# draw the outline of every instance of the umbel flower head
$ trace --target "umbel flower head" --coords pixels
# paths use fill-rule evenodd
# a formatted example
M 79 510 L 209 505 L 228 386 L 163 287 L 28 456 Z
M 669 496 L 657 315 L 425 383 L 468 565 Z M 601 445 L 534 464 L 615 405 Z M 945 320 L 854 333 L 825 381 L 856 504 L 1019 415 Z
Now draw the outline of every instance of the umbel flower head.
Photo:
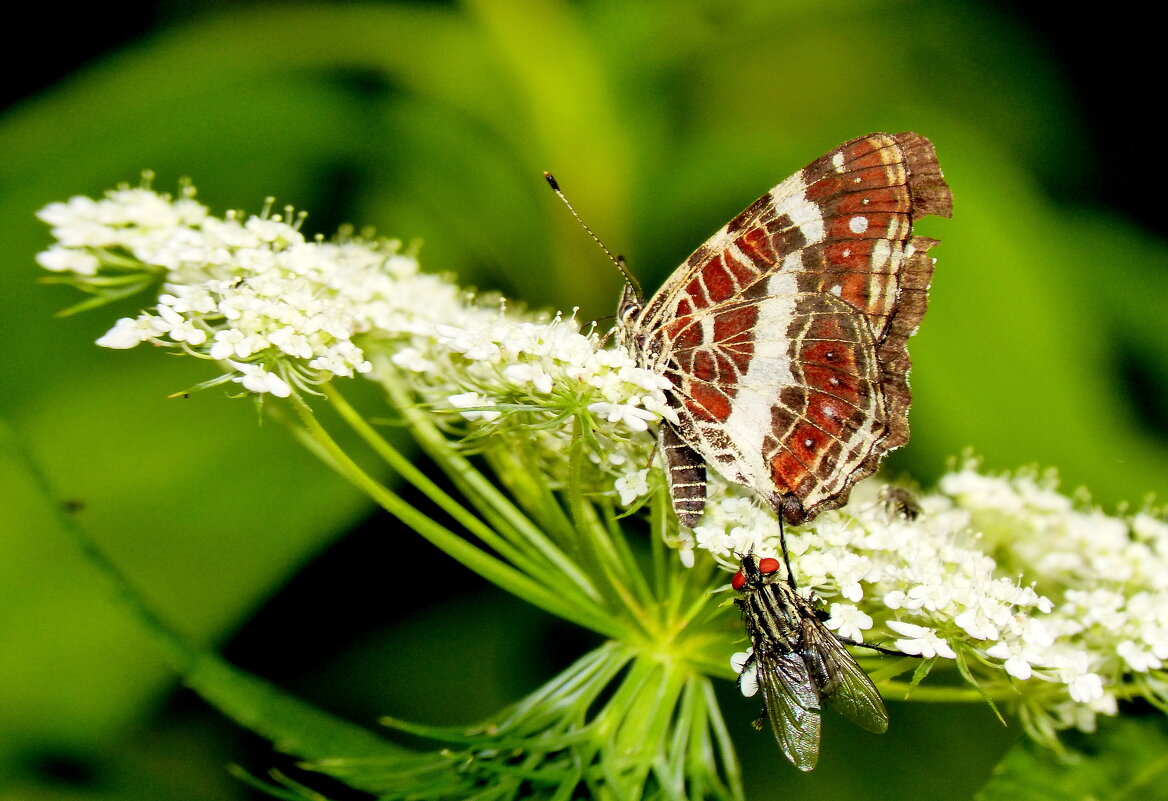
M 177 197 L 124 186 L 99 199 L 75 198 L 40 211 L 57 242 L 37 258 L 42 266 L 95 297 L 82 307 L 153 288 L 154 298 L 137 316 L 119 319 L 97 344 L 127 349 L 146 342 L 216 362 L 220 373 L 200 386 L 233 381 L 255 397 L 288 398 L 336 466 L 404 521 L 502 587 L 612 638 L 620 662 L 586 662 L 595 691 L 573 722 L 602 720 L 608 705 L 589 706 L 631 660 L 643 659 L 671 683 L 680 664 L 688 682 L 724 674 L 740 627 L 720 592 L 743 555 L 780 556 L 777 520 L 746 491 L 712 476 L 708 505 L 698 527 L 681 530 L 672 515 L 650 429 L 673 415 L 666 401 L 667 381 L 570 315 L 533 313 L 419 270 L 416 255 L 396 242 L 352 236 L 307 240 L 293 212 L 214 217 L 187 186 Z M 828 627 L 847 640 L 878 644 L 911 656 L 883 675 L 883 692 L 950 699 L 985 699 L 1018 713 L 1030 734 L 1050 744 L 1060 728 L 1093 729 L 1097 714 L 1115 715 L 1120 701 L 1140 697 L 1168 707 L 1168 524 L 1150 511 L 1116 518 L 1058 493 L 1053 478 L 1029 473 L 990 477 L 968 459 L 911 502 L 871 480 L 857 488 L 849 505 L 786 533 L 797 585 L 824 605 Z M 333 404 L 374 450 L 476 538 L 473 546 L 417 512 L 366 475 L 328 438 L 305 404 L 319 394 Z M 435 464 L 467 498 L 455 501 L 398 454 L 344 402 L 334 379 L 357 377 L 378 382 Z M 648 520 L 654 549 L 664 541 L 678 549 L 672 559 L 655 561 L 656 582 L 643 578 L 621 527 L 623 518 Z M 696 746 L 647 736 L 621 706 L 613 692 L 613 742 L 647 749 Z M 949 667 L 967 681 L 966 688 L 922 683 L 927 673 Z M 715 705 L 702 707 L 702 730 L 723 738 Z M 675 698 L 687 710 L 707 691 L 697 682 Z M 734 769 L 721 756 L 701 765 L 709 776 Z M 533 732 L 531 718 L 508 718 L 513 731 Z M 910 684 L 893 679 L 915 669 Z
M 254 393 L 283 397 L 334 378 L 372 373 L 376 357 L 388 368 L 411 373 L 429 401 L 460 413 L 465 420 L 493 421 L 507 408 L 542 408 L 574 413 L 582 406 L 617 428 L 637 434 L 670 412 L 664 401 L 665 380 L 634 365 L 623 351 L 600 349 L 598 336 L 582 334 L 574 319 L 510 313 L 499 298 L 477 299 L 445 278 L 419 272 L 416 256 L 401 251 L 400 242 L 343 236 L 336 241 L 306 240 L 291 212 L 253 216 L 231 213 L 219 220 L 194 199 L 194 189 L 187 185 L 178 199 L 143 188 L 119 188 L 98 200 L 82 197 L 44 207 L 37 216 L 50 225 L 57 243 L 37 256 L 44 268 L 69 275 L 73 283 L 103 299 L 122 296 L 122 287 L 162 282 L 155 303 L 135 317 L 121 318 L 96 344 L 120 350 L 149 342 L 220 362 L 228 378 Z
M 940 662 L 951 660 L 992 699 L 1017 707 L 1031 733 L 1050 743 L 1056 730 L 1071 726 L 1093 732 L 1097 714 L 1116 715 L 1118 701 L 1142 696 L 1161 706 L 1168 702 L 1163 666 L 1168 654 L 1168 525 L 1146 511 L 1125 519 L 1111 517 L 1059 494 L 1053 474 L 1041 477 L 1030 471 L 1000 476 L 984 475 L 969 459 L 942 479 L 937 491 L 918 495 L 919 511 L 906 518 L 888 503 L 885 490 L 872 481 L 862 486 L 845 508 L 821 516 L 814 525 L 787 537 L 796 577 L 830 605 L 828 626 L 850 640 L 884 643 L 902 652 Z M 726 561 L 743 552 L 778 554 L 777 538 L 764 513 L 747 499 L 728 493 L 717 499 L 694 534 L 697 546 Z

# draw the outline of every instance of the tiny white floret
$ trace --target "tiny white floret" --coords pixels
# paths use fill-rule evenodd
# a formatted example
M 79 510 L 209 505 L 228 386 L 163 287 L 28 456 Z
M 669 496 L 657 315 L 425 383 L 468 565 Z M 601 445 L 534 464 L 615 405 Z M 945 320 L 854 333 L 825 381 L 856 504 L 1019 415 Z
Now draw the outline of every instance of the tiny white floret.
M 928 658 L 938 656 L 951 659 L 956 658 L 956 654 L 948 643 L 942 639 L 931 629 L 921 626 L 901 621 L 889 621 L 887 625 L 889 629 L 904 636 L 895 642 L 895 648 L 907 654 Z

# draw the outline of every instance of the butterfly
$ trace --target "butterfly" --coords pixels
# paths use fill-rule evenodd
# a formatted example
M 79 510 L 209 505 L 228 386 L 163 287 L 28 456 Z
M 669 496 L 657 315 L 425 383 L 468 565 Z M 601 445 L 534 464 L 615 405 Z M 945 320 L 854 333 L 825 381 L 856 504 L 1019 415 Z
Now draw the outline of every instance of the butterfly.
M 873 133 L 844 143 L 773 188 L 705 241 L 647 301 L 629 275 L 618 308 L 616 336 L 640 366 L 666 376 L 672 387 L 665 392 L 679 422 L 662 421 L 658 437 L 665 458 L 672 505 L 683 525 L 698 526 L 705 505 L 707 465 L 729 480 L 753 489 L 786 523 L 798 525 L 845 503 L 854 484 L 874 472 L 885 453 L 908 442 L 909 370 L 907 343 L 925 313 L 934 260 L 927 253 L 937 240 L 912 234 L 913 223 L 923 215 L 951 215 L 952 199 L 930 141 L 917 133 Z
M 748 696 L 761 687 L 765 708 L 754 726 L 760 729 L 768 718 L 783 753 L 800 770 L 811 771 L 818 760 L 821 726 L 821 703 L 825 700 L 842 715 L 870 732 L 883 733 L 890 723 L 883 701 L 869 678 L 844 647 L 844 643 L 858 644 L 838 637 L 824 625 L 827 617 L 809 600 L 795 593 L 793 582 L 780 577 L 778 559 L 746 556 L 730 585 L 741 594 L 734 601 L 741 610 L 753 647 L 740 672 L 739 686 Z

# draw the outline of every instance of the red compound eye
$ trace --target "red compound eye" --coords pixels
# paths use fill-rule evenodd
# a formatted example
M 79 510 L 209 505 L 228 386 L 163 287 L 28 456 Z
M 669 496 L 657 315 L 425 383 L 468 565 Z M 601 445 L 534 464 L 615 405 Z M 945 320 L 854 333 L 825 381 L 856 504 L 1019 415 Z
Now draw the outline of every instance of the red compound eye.
M 738 571 L 733 577 L 731 583 L 733 589 L 738 590 L 742 589 L 746 582 L 746 577 L 742 571 Z
M 761 574 L 769 574 L 777 572 L 780 566 L 780 562 L 774 558 L 764 558 L 758 561 L 758 569 Z

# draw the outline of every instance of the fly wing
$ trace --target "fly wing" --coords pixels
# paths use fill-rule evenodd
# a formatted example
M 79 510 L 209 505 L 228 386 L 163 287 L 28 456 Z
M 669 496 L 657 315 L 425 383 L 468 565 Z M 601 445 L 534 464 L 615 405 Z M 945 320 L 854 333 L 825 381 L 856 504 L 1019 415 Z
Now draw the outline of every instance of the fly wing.
M 807 618 L 803 621 L 806 656 L 811 665 L 811 670 L 821 695 L 826 698 L 835 710 L 854 723 L 871 732 L 882 733 L 888 729 L 889 718 L 881 696 L 869 678 L 839 640 L 817 620 Z
M 815 766 L 818 758 L 821 724 L 819 695 L 802 657 L 797 653 L 775 654 L 756 651 L 760 684 L 762 688 L 766 713 L 778 742 L 787 758 L 801 771 L 811 771 Z

